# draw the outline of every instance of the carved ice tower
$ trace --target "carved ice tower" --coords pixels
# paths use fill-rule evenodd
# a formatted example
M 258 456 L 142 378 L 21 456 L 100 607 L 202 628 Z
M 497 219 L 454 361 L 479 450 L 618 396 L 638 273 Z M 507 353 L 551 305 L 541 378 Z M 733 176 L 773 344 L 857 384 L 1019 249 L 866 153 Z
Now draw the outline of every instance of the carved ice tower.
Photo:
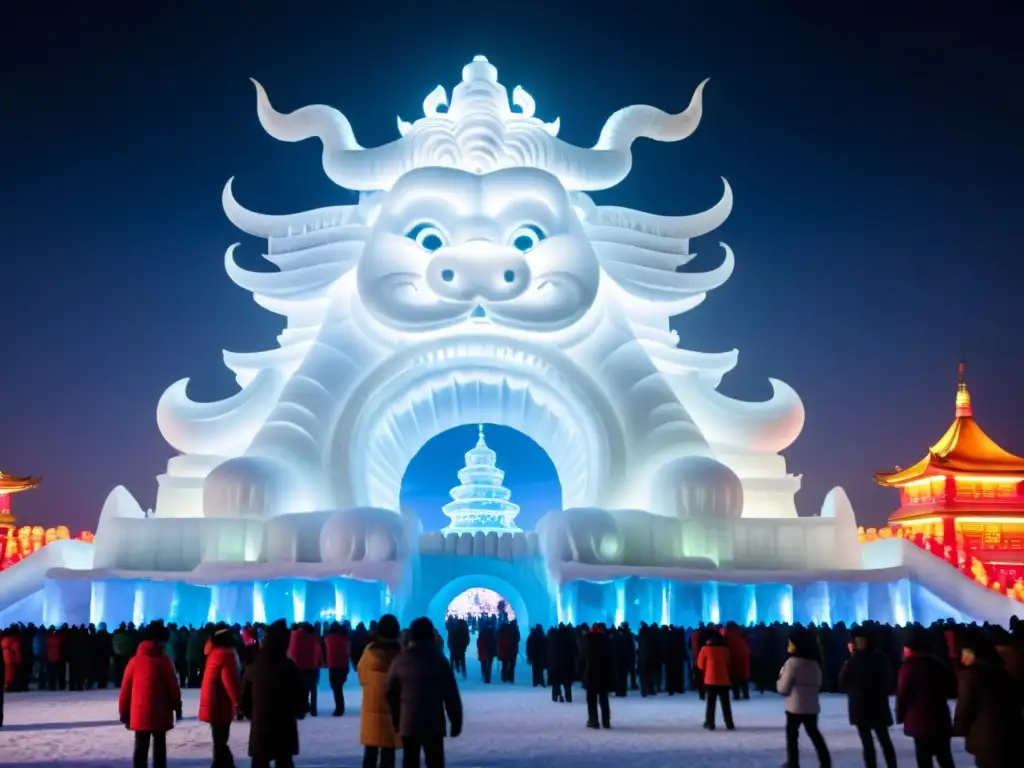
M 511 491 L 503 486 L 504 472 L 496 467 L 496 454 L 485 442 L 483 424 L 478 426 L 478 440 L 474 448 L 465 454 L 466 466 L 457 473 L 461 484 L 449 491 L 453 501 L 442 507 L 445 514 L 452 522 L 444 529 L 443 533 L 516 533 L 521 531 L 514 522 L 521 508 L 510 501 Z

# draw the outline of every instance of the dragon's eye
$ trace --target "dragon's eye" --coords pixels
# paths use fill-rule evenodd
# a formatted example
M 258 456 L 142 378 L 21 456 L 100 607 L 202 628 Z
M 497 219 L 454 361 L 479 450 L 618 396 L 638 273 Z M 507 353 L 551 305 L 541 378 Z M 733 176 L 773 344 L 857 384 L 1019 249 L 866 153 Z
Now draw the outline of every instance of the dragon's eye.
M 526 253 L 532 250 L 540 241 L 544 240 L 546 236 L 541 228 L 535 225 L 530 224 L 519 227 L 512 233 L 511 240 L 512 246 L 521 252 Z
M 406 235 L 408 238 L 414 240 L 420 247 L 429 252 L 433 252 L 445 245 L 445 240 L 443 235 L 439 229 L 435 226 L 427 223 L 421 223 L 412 228 Z

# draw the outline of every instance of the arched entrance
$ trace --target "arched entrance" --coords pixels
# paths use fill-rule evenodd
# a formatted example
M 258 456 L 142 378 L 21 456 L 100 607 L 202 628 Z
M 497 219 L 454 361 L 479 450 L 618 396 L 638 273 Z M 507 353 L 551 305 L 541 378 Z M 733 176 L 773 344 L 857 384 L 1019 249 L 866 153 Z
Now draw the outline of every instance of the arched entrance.
M 410 461 L 428 440 L 442 432 L 469 422 L 497 424 L 519 430 L 541 446 L 554 463 L 562 488 L 562 507 L 619 504 L 610 491 L 624 487 L 625 441 L 621 424 L 606 396 L 587 374 L 583 373 L 560 352 L 498 336 L 482 336 L 471 344 L 422 346 L 397 354 L 365 379 L 349 399 L 335 426 L 329 465 L 348 469 L 333 476 L 335 501 L 338 507 L 373 506 L 398 510 L 401 480 Z
M 459 594 L 450 602 L 446 612 L 447 618 L 460 618 L 464 619 L 486 617 L 496 617 L 502 621 L 517 621 L 517 617 L 511 605 L 503 595 L 490 589 L 481 587 L 472 587 Z
M 456 598 L 469 590 L 478 589 L 485 589 L 497 594 L 506 599 L 510 608 L 521 628 L 529 628 L 529 614 L 526 602 L 519 590 L 508 581 L 492 574 L 472 573 L 455 578 L 443 585 L 429 602 L 427 616 L 439 627 L 443 627 L 449 607 Z

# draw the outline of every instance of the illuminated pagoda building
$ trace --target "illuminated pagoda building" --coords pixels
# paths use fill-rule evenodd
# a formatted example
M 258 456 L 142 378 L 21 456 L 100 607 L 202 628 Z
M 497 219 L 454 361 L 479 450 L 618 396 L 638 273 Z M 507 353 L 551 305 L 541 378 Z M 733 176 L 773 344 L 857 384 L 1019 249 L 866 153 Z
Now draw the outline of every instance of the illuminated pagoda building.
M 521 531 L 514 522 L 520 510 L 519 506 L 510 501 L 511 491 L 503 486 L 504 472 L 496 467 L 496 454 L 485 442 L 483 425 L 478 425 L 478 440 L 475 446 L 465 454 L 466 466 L 457 473 L 461 484 L 449 491 L 453 501 L 443 506 L 443 512 L 452 522 L 444 529 L 443 533 L 517 533 Z
M 23 477 L 10 475 L 0 471 L 0 571 L 20 559 L 20 554 L 18 544 L 18 532 L 16 528 L 16 520 L 11 510 L 11 497 L 18 493 L 33 489 L 42 481 L 42 477 Z
M 901 506 L 890 516 L 889 523 L 894 533 L 915 542 L 981 580 L 1009 586 L 1024 578 L 1024 459 L 1008 452 L 995 443 L 976 422 L 961 362 L 954 421 L 925 457 L 911 467 L 876 474 L 875 479 L 880 485 L 900 489 Z

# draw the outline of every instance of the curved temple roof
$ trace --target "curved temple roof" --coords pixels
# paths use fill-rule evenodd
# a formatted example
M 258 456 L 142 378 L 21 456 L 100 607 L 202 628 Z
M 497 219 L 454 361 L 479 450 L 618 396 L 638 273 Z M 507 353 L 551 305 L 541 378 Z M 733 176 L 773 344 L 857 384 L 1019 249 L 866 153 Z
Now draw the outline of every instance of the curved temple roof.
M 10 475 L 0 471 L 0 494 L 10 494 L 32 489 L 39 485 L 43 478 L 34 476 L 24 477 Z
M 961 362 L 956 404 L 956 415 L 953 422 L 942 437 L 930 448 L 927 456 L 908 468 L 876 473 L 875 480 L 882 486 L 897 487 L 927 475 L 961 472 L 1001 475 L 1008 474 L 1024 476 L 1024 459 L 1005 450 L 992 440 L 981 428 L 974 419 L 970 396 L 964 380 L 963 364 Z

